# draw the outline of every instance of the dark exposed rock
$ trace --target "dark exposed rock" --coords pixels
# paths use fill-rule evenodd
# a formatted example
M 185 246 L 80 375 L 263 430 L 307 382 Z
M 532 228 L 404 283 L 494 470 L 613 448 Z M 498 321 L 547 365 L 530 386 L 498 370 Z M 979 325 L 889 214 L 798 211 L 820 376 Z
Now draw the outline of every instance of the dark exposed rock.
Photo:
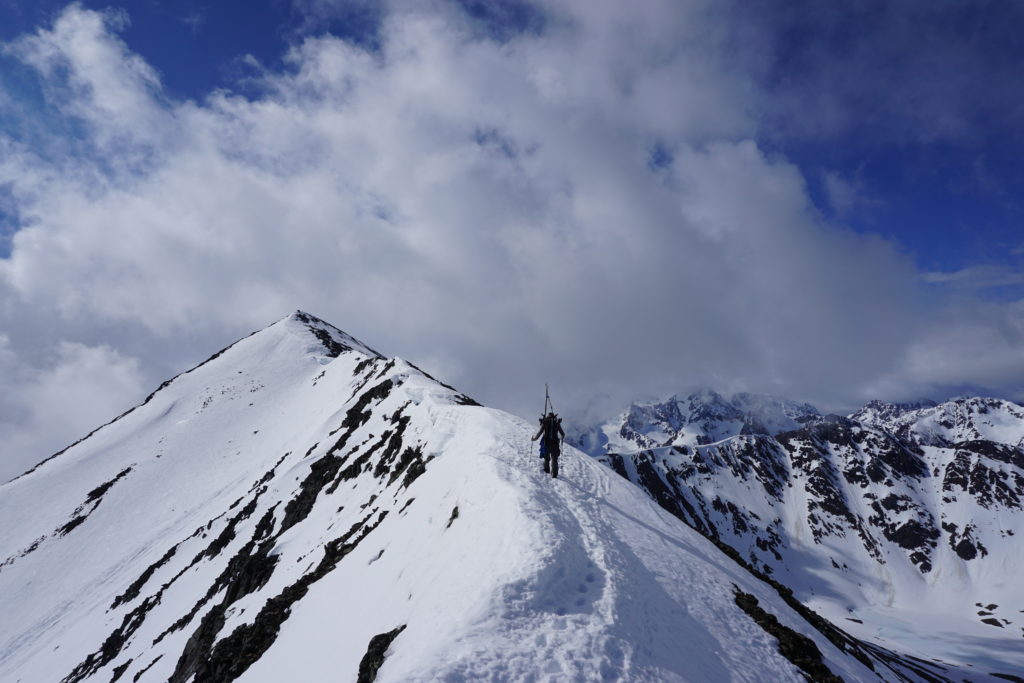
M 934 547 L 934 540 L 940 536 L 939 531 L 933 527 L 924 525 L 916 520 L 910 520 L 886 534 L 887 538 L 895 542 L 903 548 L 912 550 L 919 549 L 929 543 Z M 889 527 L 883 527 L 884 531 L 888 531 Z
M 115 598 L 110 609 L 114 609 L 122 604 L 130 602 L 137 598 L 143 587 L 157 570 L 168 562 L 174 555 L 179 545 L 177 544 L 168 549 L 162 557 L 152 564 L 148 566 L 138 578 L 130 584 L 126 590 Z
M 942 526 L 943 530 L 947 532 L 950 546 L 962 560 L 973 560 L 979 556 L 983 557 L 988 554 L 987 548 L 978 540 L 974 536 L 975 526 L 969 523 L 961 534 L 957 524 L 943 521 Z
M 35 551 L 49 536 L 45 534 L 36 539 L 26 548 L 20 552 L 7 558 L 2 562 L 0 562 L 0 570 L 12 564 L 19 559 Z
M 1011 674 L 996 673 L 992 673 L 991 676 L 1016 683 L 1024 683 L 1024 677 L 1018 676 Z
M 329 454 L 311 463 L 309 472 L 301 484 L 299 493 L 287 503 L 281 525 L 283 531 L 299 523 L 309 515 L 320 492 L 332 482 L 342 467 L 343 459 L 333 454 Z
M 383 664 L 386 653 L 391 644 L 406 627 L 406 625 L 402 625 L 389 632 L 377 635 L 371 638 L 366 652 L 360 663 L 357 678 L 357 683 L 373 683 L 380 668 Z
M 353 373 L 355 376 L 359 376 L 363 374 L 366 369 L 373 364 L 377 360 L 371 357 L 368 357 L 358 362 L 354 369 Z
M 349 339 L 358 344 L 379 358 L 380 354 L 324 321 L 303 311 L 296 311 L 291 318 L 304 323 L 308 329 L 321 343 L 327 352 L 329 357 L 336 357 L 345 352 L 354 351 L 353 347 L 338 341 L 330 331 L 331 330 L 344 339 Z
M 388 485 L 391 485 L 403 472 L 407 473 L 406 479 L 403 480 L 403 486 L 406 487 L 417 477 L 425 471 L 425 465 L 423 461 L 422 449 L 418 446 L 414 448 L 406 448 L 396 463 L 395 467 L 388 480 Z
M 120 653 L 125 644 L 144 621 L 146 614 L 159 603 L 159 597 L 150 597 L 145 600 L 137 607 L 124 616 L 121 625 L 117 628 L 106 638 L 98 651 L 90 654 L 72 670 L 70 674 L 63 679 L 61 683 L 76 683 L 94 674 L 100 669 L 114 660 Z
M 408 466 L 405 471 L 405 476 L 402 481 L 401 488 L 407 488 L 420 476 L 426 471 L 426 463 L 422 457 L 422 451 L 417 447 L 416 449 L 409 451 L 412 457 L 409 461 Z
M 1019 468 L 1024 469 L 1024 452 L 1019 448 L 981 439 L 960 442 L 953 445 L 957 450 L 980 455 L 1001 462 L 1014 465 Z
M 200 555 L 196 560 L 197 561 L 203 557 L 211 558 L 220 554 L 235 537 L 237 525 L 243 520 L 247 519 L 255 512 L 260 496 L 259 494 L 252 497 L 246 505 L 228 521 L 221 533 L 216 537 Z M 259 493 L 263 493 L 266 489 L 261 489 Z
M 183 683 L 191 679 L 212 683 L 224 683 L 234 680 L 244 673 L 275 642 L 281 626 L 290 614 L 291 606 L 308 592 L 310 586 L 325 576 L 369 534 L 382 522 L 387 513 L 381 512 L 374 524 L 368 524 L 370 516 L 357 523 L 344 535 L 326 544 L 323 557 L 315 569 L 303 576 L 266 602 L 252 622 L 238 626 L 231 634 L 219 641 L 213 642 L 224 625 L 226 608 L 247 593 L 228 590 L 222 601 L 210 611 L 188 641 L 169 683 Z
M 311 332 L 321 343 L 327 352 L 328 356 L 333 358 L 338 356 L 345 352 L 353 350 L 352 348 L 337 341 L 332 337 L 330 333 L 323 329 L 318 327 L 310 326 L 309 328 Z
M 147 671 L 153 667 L 163 656 L 162 654 L 156 657 L 145 667 L 136 673 L 133 678 L 133 683 L 137 683 Z
M 1013 469 L 995 463 L 1004 462 L 1016 468 L 1022 468 L 1014 462 L 1006 462 L 1021 457 L 1018 449 L 1010 449 L 997 444 L 992 444 L 992 449 L 978 446 L 978 442 L 964 442 L 970 444 L 970 449 L 961 448 L 965 444 L 958 444 L 956 453 L 951 461 L 947 464 L 943 481 L 943 490 L 955 494 L 959 491 L 969 493 L 982 507 L 990 509 L 998 505 L 1006 508 L 1020 510 L 1024 499 L 1024 477 L 1019 469 Z M 994 459 L 990 453 L 998 453 L 1000 457 Z M 977 451 L 987 451 L 982 455 Z
M 685 521 L 704 532 L 717 536 L 717 527 L 706 525 L 703 518 L 684 495 L 672 485 L 671 478 L 667 484 L 654 467 L 652 457 L 646 454 L 639 454 L 634 460 L 634 466 L 639 484 L 658 502 Z
M 367 409 L 371 402 L 380 402 L 390 394 L 394 386 L 393 382 L 389 379 L 381 382 L 370 389 L 360 394 L 354 405 L 347 412 L 341 426 L 347 431 L 339 441 L 343 445 L 351 434 L 368 420 L 371 414 Z M 337 443 L 331 450 L 337 451 L 340 447 Z
M 390 466 L 399 452 L 403 444 L 403 436 L 410 419 L 408 416 L 400 416 L 396 413 L 391 422 L 396 426 L 394 432 L 386 432 L 389 437 L 387 440 L 387 445 L 384 449 L 374 469 L 374 476 L 379 479 L 386 473 L 390 471 Z M 396 468 L 395 472 L 392 472 L 392 482 L 398 475 L 400 468 Z
M 132 467 L 127 467 L 120 472 L 112 479 L 103 483 L 92 490 L 88 493 L 85 503 L 86 505 L 97 501 L 102 498 L 111 487 L 117 482 L 123 478 L 132 471 Z
M 79 515 L 74 517 L 68 522 L 56 530 L 56 534 L 59 536 L 65 536 L 86 521 L 88 515 Z
M 273 529 L 275 505 L 266 511 L 256 526 L 252 536 L 230 560 L 225 568 L 209 587 L 205 595 L 193 606 L 189 612 L 171 625 L 154 640 L 155 645 L 171 633 L 182 629 L 189 624 L 208 603 L 222 590 L 228 594 L 240 597 L 259 589 L 268 581 L 276 566 L 277 558 L 270 555 L 276 537 L 270 538 Z M 205 553 L 201 553 L 186 567 L 161 588 L 158 597 L 190 568 L 204 557 Z
M 131 664 L 133 660 L 131 658 L 122 664 L 114 668 L 112 672 L 112 678 L 110 679 L 110 683 L 114 683 L 120 679 Z
M 372 401 L 381 401 L 389 395 L 394 385 L 390 379 L 381 382 L 369 390 L 360 395 L 359 399 L 349 408 L 339 429 L 345 430 L 326 455 L 311 464 L 310 471 L 300 485 L 300 493 L 287 503 L 282 524 L 282 532 L 306 518 L 311 511 L 320 492 L 333 483 L 336 477 L 351 478 L 359 473 L 350 467 L 346 470 L 342 470 L 345 459 L 336 454 L 345 448 L 351 435 L 370 418 L 371 413 L 367 408 Z M 364 453 L 362 461 L 356 460 L 362 464 L 368 460 L 369 454 Z
M 601 456 L 600 460 L 610 467 L 615 472 L 620 476 L 628 480 L 630 479 L 624 465 L 625 457 L 619 454 L 612 453 Z
M 57 536 L 65 536 L 86 521 L 89 515 L 98 508 L 104 496 L 115 483 L 131 472 L 133 467 L 129 466 L 121 471 L 112 479 L 99 485 L 88 493 L 86 499 L 72 514 L 72 519 L 54 531 Z M 31 552 L 33 548 L 21 554 L 23 556 Z
M 776 617 L 761 608 L 756 597 L 742 591 L 734 585 L 734 602 L 767 633 L 776 638 L 780 654 L 807 674 L 811 680 L 826 683 L 843 683 L 843 679 L 833 673 L 824 662 L 820 651 L 814 641 L 800 633 L 780 623 Z

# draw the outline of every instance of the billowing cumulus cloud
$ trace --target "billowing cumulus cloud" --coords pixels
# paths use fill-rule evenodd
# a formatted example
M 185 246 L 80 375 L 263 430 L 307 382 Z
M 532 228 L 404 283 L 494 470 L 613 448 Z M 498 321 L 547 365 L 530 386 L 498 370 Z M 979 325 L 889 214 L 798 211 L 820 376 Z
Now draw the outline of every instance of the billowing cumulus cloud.
M 874 396 L 903 398 L 963 385 L 1012 394 L 1024 388 L 1019 305 L 986 305 L 933 288 L 896 244 L 827 224 L 811 201 L 800 169 L 759 145 L 761 95 L 732 57 L 717 14 L 700 4 L 587 2 L 547 5 L 518 32 L 495 34 L 453 4 L 396 3 L 382 18 L 372 50 L 325 34 L 296 43 L 281 70 L 261 69 L 242 94 L 219 90 L 201 101 L 173 101 L 161 90 L 159 74 L 119 39 L 125 16 L 69 6 L 51 25 L 6 46 L 6 56 L 33 70 L 43 89 L 42 117 L 63 122 L 58 142 L 42 147 L 23 134 L 1 137 L 0 180 L 20 221 L 9 258 L 0 260 L 0 314 L 4 380 L 20 397 L 0 402 L 0 425 L 6 436 L 0 475 L 13 474 L 144 396 L 154 385 L 244 334 L 302 307 L 336 324 L 384 352 L 409 358 L 489 404 L 528 414 L 547 380 L 567 413 L 601 395 L 609 404 L 698 384 L 771 392 L 843 407 Z M 998 352 L 978 362 L 984 345 Z

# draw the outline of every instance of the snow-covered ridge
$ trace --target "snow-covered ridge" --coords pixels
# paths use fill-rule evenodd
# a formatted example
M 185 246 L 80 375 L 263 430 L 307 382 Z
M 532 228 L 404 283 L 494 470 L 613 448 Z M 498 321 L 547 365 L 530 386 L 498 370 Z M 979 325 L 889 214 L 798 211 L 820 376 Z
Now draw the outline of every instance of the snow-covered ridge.
M 559 481 L 542 476 L 531 440 L 532 425 L 514 416 L 480 407 L 401 360 L 389 359 L 305 314 L 297 314 L 243 340 L 157 390 L 146 403 L 89 436 L 34 471 L 0 488 L 0 680 L 20 681 L 441 680 L 802 680 L 805 674 L 818 680 L 951 679 L 971 674 L 948 664 L 917 662 L 854 638 L 800 610 L 615 473 L 575 449 L 567 448 Z
M 736 414 L 718 410 L 718 426 L 705 420 L 698 425 L 702 434 L 730 434 L 715 442 L 669 443 L 637 452 L 632 434 L 663 429 L 657 418 L 649 425 L 613 421 L 606 431 L 621 423 L 620 443 L 630 446 L 624 453 L 603 455 L 601 459 L 646 490 L 667 509 L 710 538 L 735 549 L 745 561 L 791 588 L 800 599 L 835 620 L 855 619 L 853 630 L 867 637 L 893 637 L 904 646 L 932 656 L 958 656 L 977 663 L 995 658 L 1008 664 L 1003 670 L 1024 673 L 1024 591 L 1016 577 L 1024 552 L 1024 409 L 1010 401 L 967 397 L 946 402 L 903 405 L 872 402 L 849 417 L 815 415 L 811 408 L 802 424 L 787 431 L 744 432 L 736 428 Z
M 880 427 L 920 445 L 930 445 L 948 447 L 961 443 L 981 440 L 1012 447 L 1024 447 L 1024 407 L 1010 401 L 995 398 L 967 397 L 947 401 L 940 404 L 887 404 L 872 402 L 850 417 L 855 420 Z

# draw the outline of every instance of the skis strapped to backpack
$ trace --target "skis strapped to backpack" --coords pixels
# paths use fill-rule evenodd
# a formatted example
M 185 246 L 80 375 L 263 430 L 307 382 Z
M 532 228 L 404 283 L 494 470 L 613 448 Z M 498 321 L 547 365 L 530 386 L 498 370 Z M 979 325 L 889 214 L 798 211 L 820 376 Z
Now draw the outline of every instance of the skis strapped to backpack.
M 551 401 L 547 384 L 545 384 L 545 404 L 541 422 L 543 430 L 542 437 L 542 441 L 547 442 L 549 451 L 552 444 L 557 445 L 560 426 L 560 420 L 555 413 L 553 409 L 553 404 Z

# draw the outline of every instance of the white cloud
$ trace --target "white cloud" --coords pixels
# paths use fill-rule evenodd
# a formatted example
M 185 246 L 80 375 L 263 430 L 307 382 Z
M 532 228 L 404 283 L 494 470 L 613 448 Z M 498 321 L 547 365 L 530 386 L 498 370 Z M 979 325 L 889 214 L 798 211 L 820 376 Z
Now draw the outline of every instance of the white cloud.
M 941 387 L 949 391 L 983 392 L 994 388 L 1005 397 L 1019 401 L 1024 400 L 1024 364 L 1021 359 L 1021 350 L 1024 346 L 1024 300 L 1004 306 L 974 302 L 950 309 L 906 349 L 900 363 L 891 375 L 881 377 L 865 386 L 865 396 L 869 392 L 901 398 L 912 398 L 923 395 L 930 389 Z
M 409 357 L 484 401 L 521 412 L 532 411 L 538 387 L 549 380 L 565 409 L 600 394 L 622 399 L 696 383 L 761 390 L 835 404 L 851 401 L 870 386 L 947 382 L 950 370 L 930 379 L 925 362 L 901 373 L 906 354 L 927 342 L 934 315 L 921 299 L 920 274 L 889 242 L 828 227 L 813 208 L 799 169 L 760 148 L 747 80 L 727 66 L 705 6 L 552 3 L 547 29 L 498 42 L 479 35 L 451 5 L 396 4 L 380 29 L 381 50 L 370 53 L 328 36 L 296 44 L 281 72 L 264 71 L 259 99 L 218 91 L 202 102 L 170 102 L 152 71 L 118 39 L 111 17 L 71 5 L 55 24 L 9 48 L 37 68 L 61 115 L 86 124 L 85 140 L 101 154 L 69 152 L 54 162 L 8 137 L 0 184 L 9 183 L 27 225 L 15 235 L 12 258 L 0 261 L 0 318 L 12 367 L 36 367 L 29 384 L 49 387 L 83 355 L 67 351 L 49 358 L 38 349 L 40 338 L 67 339 L 108 354 L 74 381 L 137 398 L 139 382 L 154 384 L 237 337 L 300 307 L 321 315 L 383 351 Z M 11 434 L 22 424 L 21 449 L 46 442 L 41 416 L 48 390 L 0 410 Z M 100 419 L 84 411 L 68 424 L 87 432 Z M 669 157 L 652 170 L 649 162 L 655 145 Z
M 0 403 L 0 441 L 5 445 L 0 457 L 0 482 L 6 481 L 26 470 L 45 455 L 59 450 L 127 409 L 144 395 L 138 361 L 125 357 L 106 346 L 92 347 L 77 343 L 62 342 L 49 349 L 43 368 L 23 364 L 11 348 L 8 337 L 0 335 L 0 384 L 5 388 Z
M 964 290 L 979 290 L 1000 287 L 1007 287 L 1024 285 L 1024 270 L 1018 267 L 986 264 L 974 266 L 951 272 L 941 271 L 928 272 L 923 274 L 923 280 L 927 283 L 935 285 L 944 285 Z
M 822 176 L 823 184 L 829 205 L 837 218 L 844 219 L 850 216 L 855 210 L 876 208 L 882 205 L 882 201 L 871 197 L 862 180 L 858 177 L 849 178 L 836 171 L 823 171 Z
M 60 14 L 51 30 L 42 30 L 8 44 L 5 51 L 38 71 L 47 87 L 45 91 L 50 100 L 90 127 L 91 141 L 101 145 L 110 154 L 109 161 L 123 163 L 127 145 L 140 142 L 157 143 L 151 136 L 166 127 L 165 112 L 155 98 L 161 88 L 156 71 L 140 57 L 130 51 L 115 34 L 128 24 L 128 15 L 122 11 L 93 12 L 73 4 Z

